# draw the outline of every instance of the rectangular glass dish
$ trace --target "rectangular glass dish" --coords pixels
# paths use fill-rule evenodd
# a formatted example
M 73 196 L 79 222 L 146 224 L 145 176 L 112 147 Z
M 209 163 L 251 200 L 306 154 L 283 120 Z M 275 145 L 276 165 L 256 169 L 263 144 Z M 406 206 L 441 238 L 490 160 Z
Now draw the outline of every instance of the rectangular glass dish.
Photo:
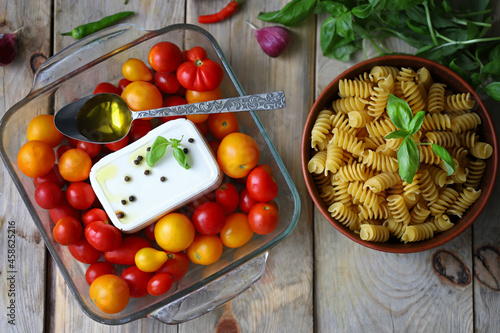
M 89 287 L 85 279 L 85 272 L 88 266 L 75 260 L 65 246 L 60 246 L 53 238 L 52 230 L 54 225 L 47 210 L 38 207 L 34 199 L 35 186 L 32 179 L 23 175 L 16 163 L 17 153 L 26 140 L 27 123 L 38 114 L 53 114 L 62 107 L 75 99 L 91 94 L 98 83 L 103 82 L 117 83 L 122 76 L 121 71 L 122 64 L 129 58 L 140 58 L 147 64 L 147 50 L 160 41 L 175 42 L 183 51 L 197 45 L 206 49 L 209 57 L 223 66 L 225 76 L 221 86 L 223 98 L 246 95 L 215 39 L 205 30 L 197 26 L 186 24 L 177 24 L 153 31 L 147 31 L 131 24 L 121 24 L 104 30 L 83 39 L 67 47 L 46 61 L 35 74 L 32 89 L 26 97 L 9 109 L 0 122 L 0 154 L 29 211 L 47 247 L 72 293 L 84 312 L 94 320 L 107 324 L 122 324 L 149 316 L 170 324 L 177 324 L 199 316 L 223 304 L 247 289 L 258 280 L 264 271 L 267 257 L 267 251 L 288 236 L 297 223 L 300 211 L 300 200 L 295 186 L 257 115 L 253 112 L 237 112 L 241 132 L 254 137 L 261 151 L 260 162 L 269 165 L 273 170 L 279 189 L 277 203 L 279 207 L 280 219 L 278 227 L 273 233 L 263 236 L 255 235 L 245 246 L 235 249 L 225 248 L 222 258 L 217 262 L 208 266 L 191 264 L 187 275 L 173 286 L 167 294 L 158 297 L 148 296 L 137 299 L 131 298 L 127 307 L 119 313 L 110 315 L 100 311 L 89 298 Z

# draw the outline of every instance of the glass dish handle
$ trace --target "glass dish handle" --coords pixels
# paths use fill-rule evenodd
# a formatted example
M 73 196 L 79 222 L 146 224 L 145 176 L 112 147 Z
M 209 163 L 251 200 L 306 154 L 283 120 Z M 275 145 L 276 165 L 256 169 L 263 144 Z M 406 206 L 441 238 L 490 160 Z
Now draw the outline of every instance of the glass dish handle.
M 51 57 L 41 65 L 35 74 L 31 91 L 32 93 L 59 82 L 63 82 L 67 77 L 82 71 L 98 62 L 103 61 L 109 56 L 127 48 L 130 43 L 137 42 L 149 32 L 134 25 L 130 24 L 117 24 L 106 29 L 99 31 L 73 43 L 60 51 Z
M 162 307 L 152 312 L 147 317 L 154 318 L 166 324 L 179 324 L 195 318 L 207 313 L 226 303 L 249 288 L 260 279 L 264 272 L 269 252 L 265 252 L 223 276 L 209 283 L 202 288 Z

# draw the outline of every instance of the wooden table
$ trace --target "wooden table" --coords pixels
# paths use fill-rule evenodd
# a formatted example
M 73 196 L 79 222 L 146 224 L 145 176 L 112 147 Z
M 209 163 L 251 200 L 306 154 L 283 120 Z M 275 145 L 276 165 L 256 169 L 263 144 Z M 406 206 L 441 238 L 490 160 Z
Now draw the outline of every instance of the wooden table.
M 258 12 L 281 9 L 288 0 L 271 1 L 255 0 L 245 2 L 238 14 L 222 23 L 202 26 L 215 36 L 232 66 L 243 87 L 248 94 L 279 90 L 285 90 L 288 106 L 285 110 L 261 114 L 261 118 L 297 187 L 302 199 L 301 215 L 297 227 L 287 239 L 271 250 L 265 274 L 255 285 L 227 305 L 199 318 L 177 326 L 164 325 L 152 319 L 142 319 L 120 327 L 102 325 L 93 321 L 82 312 L 57 269 L 3 164 L 1 164 L 0 191 L 0 332 L 213 332 L 222 315 L 233 315 L 242 332 L 469 332 L 500 332 L 500 209 L 496 208 L 500 187 L 496 187 L 486 210 L 469 230 L 445 246 L 421 253 L 400 255 L 381 253 L 363 247 L 349 240 L 329 225 L 314 207 L 307 193 L 301 170 L 299 150 L 303 125 L 314 99 L 335 76 L 355 63 L 363 60 L 361 54 L 346 64 L 323 57 L 318 43 L 321 18 L 310 18 L 300 26 L 292 28 L 293 44 L 286 53 L 275 59 L 265 55 L 259 47 L 252 31 L 245 21 L 264 27 L 270 25 L 256 19 Z M 123 10 L 132 10 L 137 13 L 127 21 L 149 29 L 156 29 L 174 23 L 197 23 L 197 16 L 223 7 L 228 0 L 142 1 L 100 1 L 28 0 L 22 1 L 0 0 L 1 15 L 0 26 L 13 30 L 23 26 L 19 55 L 13 64 L 0 68 L 0 116 L 29 92 L 33 78 L 33 72 L 43 61 L 72 42 L 72 38 L 59 35 L 75 26 Z M 17 271 L 13 280 L 9 279 L 7 239 L 9 224 L 15 225 Z M 12 286 L 15 290 L 15 326 L 8 323 L 9 305 L 12 297 L 7 294 Z M 500 125 L 499 104 L 485 99 L 498 129 Z

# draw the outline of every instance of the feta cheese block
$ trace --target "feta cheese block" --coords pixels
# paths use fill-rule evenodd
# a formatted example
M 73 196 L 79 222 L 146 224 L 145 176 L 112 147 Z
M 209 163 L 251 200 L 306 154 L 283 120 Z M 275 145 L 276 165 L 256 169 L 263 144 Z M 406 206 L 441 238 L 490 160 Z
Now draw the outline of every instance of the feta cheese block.
M 111 221 L 117 228 L 126 233 L 133 233 L 155 222 L 164 215 L 181 207 L 215 189 L 222 183 L 223 175 L 213 154 L 205 139 L 191 121 L 182 118 L 166 122 L 159 126 L 140 139 L 117 151 L 105 156 L 93 165 L 90 174 L 90 182 L 98 198 Z M 151 167 L 146 164 L 146 155 L 158 135 L 168 140 L 173 139 L 181 140 L 179 147 L 185 151 L 187 162 L 190 168 L 186 169 L 180 165 L 174 157 L 172 147 L 168 146 L 163 156 Z

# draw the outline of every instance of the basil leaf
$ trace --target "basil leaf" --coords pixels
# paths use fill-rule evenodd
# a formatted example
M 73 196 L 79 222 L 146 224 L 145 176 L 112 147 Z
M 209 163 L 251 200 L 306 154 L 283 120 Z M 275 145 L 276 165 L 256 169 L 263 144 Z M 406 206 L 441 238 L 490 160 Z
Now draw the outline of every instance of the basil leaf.
M 397 156 L 398 161 L 399 165 L 399 175 L 404 181 L 411 184 L 418 168 L 419 164 L 419 154 L 417 146 L 415 142 L 410 137 L 406 137 L 403 141 L 398 151 Z
M 292 0 L 284 6 L 281 10 L 272 12 L 263 13 L 259 13 L 258 18 L 263 21 L 270 22 L 278 23 L 282 24 L 286 26 L 294 26 L 300 23 L 306 19 L 309 15 L 313 13 L 314 8 L 316 4 L 316 0 Z
M 350 41 L 354 40 L 354 34 L 352 26 L 352 16 L 350 12 L 346 12 L 341 15 L 338 18 L 336 22 L 336 30 L 338 35 L 345 38 Z
M 170 141 L 165 138 L 161 136 L 158 136 L 153 143 L 151 147 L 150 151 L 147 152 L 146 157 L 146 162 L 149 167 L 151 167 L 164 155 L 166 150 L 169 144 L 170 145 Z
M 356 51 L 359 47 L 354 42 L 340 36 L 336 32 L 336 25 L 337 19 L 333 17 L 328 17 L 323 23 L 321 27 L 320 36 L 320 44 L 324 55 L 341 61 L 348 61 L 352 53 Z
M 425 115 L 425 111 L 420 111 L 418 112 L 417 112 L 411 121 L 409 125 L 409 131 L 411 135 L 415 134 L 420 128 L 423 122 Z
M 387 107 L 387 111 L 390 118 L 394 124 L 397 128 L 402 129 L 409 131 L 409 125 L 411 121 L 413 116 L 412 111 L 410 107 L 407 102 L 399 98 L 392 94 L 390 94 L 388 100 Z
M 484 88 L 484 89 L 488 95 L 490 97 L 497 101 L 500 101 L 500 82 L 493 82 Z
M 482 72 L 486 74 L 492 74 L 496 75 L 500 74 L 500 58 L 498 59 L 496 59 L 488 63 L 483 67 Z
M 320 1 L 317 3 L 316 10 L 317 13 L 321 12 L 325 12 L 335 17 L 337 17 L 348 11 L 348 7 L 343 4 L 339 2 L 329 1 Z
M 183 149 L 179 148 L 180 147 L 177 147 L 173 148 L 173 155 L 179 164 L 181 166 L 186 169 L 190 169 L 190 167 L 187 162 L 186 154 L 184 153 Z
M 403 138 L 411 134 L 408 131 L 404 130 L 397 130 L 388 134 L 383 138 L 387 140 L 390 139 L 394 139 Z
M 451 156 L 447 150 L 441 146 L 440 146 L 436 144 L 432 144 L 432 148 L 433 150 L 443 161 L 447 170 L 447 175 L 452 175 L 455 171 L 455 165 L 453 160 Z
M 366 18 L 372 14 L 373 10 L 373 4 L 371 3 L 367 4 L 362 4 L 355 7 L 351 10 L 352 14 L 355 16 L 363 19 Z

